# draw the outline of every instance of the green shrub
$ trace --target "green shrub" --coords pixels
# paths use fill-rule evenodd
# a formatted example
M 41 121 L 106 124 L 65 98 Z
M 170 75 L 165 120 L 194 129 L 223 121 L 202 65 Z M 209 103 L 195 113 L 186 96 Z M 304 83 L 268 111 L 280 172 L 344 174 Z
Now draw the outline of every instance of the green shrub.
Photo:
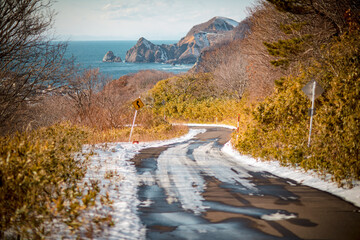
M 262 102 L 258 103 L 254 110 L 248 114 L 252 121 L 251 125 L 239 136 L 239 141 L 236 146 L 244 153 L 259 157 L 266 159 L 276 159 L 280 160 L 282 164 L 290 164 L 297 165 L 301 163 L 304 152 L 304 148 L 306 145 L 307 123 L 306 118 L 308 104 L 306 98 L 301 91 L 302 84 L 305 80 L 301 77 L 297 78 L 285 78 L 277 82 L 276 94 Z
M 44 238 L 51 233 L 52 228 L 56 222 L 66 224 L 72 232 L 76 233 L 84 223 L 84 213 L 95 205 L 95 199 L 99 197 L 99 190 L 96 182 L 80 184 L 86 172 L 86 162 L 81 156 L 81 148 L 87 137 L 85 130 L 66 124 L 59 124 L 54 126 L 26 133 L 18 133 L 13 136 L 2 137 L 0 145 L 0 230 L 1 236 L 12 235 L 27 239 L 33 239 Z M 101 216 L 105 219 L 110 216 Z M 97 216 L 89 221 L 99 217 Z
M 231 119 L 236 119 L 237 113 L 242 105 L 236 100 L 231 98 L 224 93 L 218 92 L 213 82 L 214 80 L 212 74 L 208 73 L 200 73 L 195 75 L 186 75 L 178 77 L 175 77 L 158 82 L 154 88 L 149 93 L 149 102 L 152 102 L 152 109 L 154 113 L 172 120 L 179 121 L 206 122 L 219 122 Z
M 301 70 L 302 74 L 297 77 L 288 76 L 277 81 L 275 93 L 264 101 L 257 104 L 255 110 L 246 114 L 251 121 L 246 123 L 245 129 L 238 138 L 236 145 L 241 152 L 266 159 L 275 159 L 286 165 L 290 164 L 303 167 L 307 169 L 313 169 L 323 174 L 330 173 L 335 181 L 341 185 L 346 183 L 350 186 L 353 179 L 360 179 L 360 66 L 360 35 L 358 30 L 343 35 L 328 46 L 324 46 L 322 53 L 323 59 L 313 59 L 311 67 Z M 309 149 L 307 143 L 309 128 L 309 118 L 306 111 L 311 105 L 310 101 L 300 89 L 310 80 L 310 76 L 316 76 L 316 80 L 322 85 L 325 91 L 315 102 L 316 112 L 311 139 L 312 143 Z
M 360 179 L 360 77 L 360 35 L 359 30 L 348 34 L 345 34 L 338 39 L 329 47 L 324 50 L 325 58 L 321 68 L 316 68 L 315 71 L 322 76 L 322 81 L 326 91 L 321 101 L 321 107 L 316 116 L 317 132 L 312 145 L 312 151 L 316 153 L 312 157 L 313 162 L 330 171 L 333 175 L 335 180 L 340 183 L 344 178 L 351 185 L 351 179 Z

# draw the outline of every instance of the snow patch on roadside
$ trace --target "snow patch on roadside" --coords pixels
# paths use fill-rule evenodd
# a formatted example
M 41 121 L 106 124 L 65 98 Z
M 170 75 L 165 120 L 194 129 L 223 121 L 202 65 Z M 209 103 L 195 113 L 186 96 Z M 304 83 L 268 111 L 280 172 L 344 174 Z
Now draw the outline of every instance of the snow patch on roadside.
M 123 149 L 124 156 L 127 160 L 131 159 L 142 150 L 148 148 L 160 147 L 163 146 L 172 144 L 189 140 L 196 136 L 197 135 L 206 132 L 206 129 L 190 129 L 188 133 L 186 135 L 176 138 L 168 140 L 163 141 L 141 142 L 138 144 L 133 144 L 129 142 L 112 143 L 108 143 L 105 145 L 109 146 L 113 145 L 115 149 Z
M 111 186 L 104 189 L 109 192 L 110 199 L 114 201 L 113 219 L 116 225 L 106 234 L 106 239 L 146 239 L 145 227 L 141 223 L 137 210 L 138 206 L 145 207 L 152 206 L 152 202 L 148 200 L 140 202 L 138 198 L 137 191 L 138 184 L 143 183 L 147 185 L 153 185 L 159 178 L 148 173 L 138 175 L 135 167 L 130 160 L 143 149 L 147 148 L 158 147 L 187 141 L 199 134 L 207 131 L 204 129 L 190 129 L 188 134 L 178 138 L 165 141 L 146 142 L 137 144 L 127 143 L 114 143 L 100 144 L 94 147 L 97 154 L 91 157 L 91 163 L 86 177 L 89 179 L 99 180 L 101 182 L 100 186 Z M 360 207 L 360 182 L 355 182 L 353 189 L 338 188 L 336 183 L 320 179 L 315 173 L 307 172 L 299 168 L 282 167 L 277 161 L 267 162 L 263 162 L 247 156 L 242 155 L 231 146 L 229 141 L 222 149 L 223 154 L 229 155 L 235 159 L 228 158 L 238 165 L 234 170 L 241 172 L 238 168 L 242 168 L 254 171 L 266 171 L 281 177 L 292 179 L 302 184 L 307 185 L 325 191 L 329 192 L 355 204 Z M 187 188 L 179 188 L 179 192 L 178 199 L 185 208 L 195 210 L 194 212 L 199 213 L 209 206 L 202 206 L 202 198 L 201 193 L 204 187 L 202 178 L 198 171 L 202 171 L 200 167 L 193 167 L 191 160 L 187 158 L 185 153 L 184 157 L 177 161 L 182 161 L 189 166 L 186 175 L 182 176 L 170 177 L 166 180 L 160 180 L 165 184 L 169 184 L 173 187 L 178 183 L 190 179 L 196 179 L 196 181 L 189 181 L 185 182 Z M 171 156 L 172 152 L 171 147 L 158 158 L 162 158 L 167 169 L 173 167 L 173 171 L 176 172 L 176 167 Z M 280 213 L 274 213 L 270 214 L 264 214 L 260 217 L 265 220 L 273 221 L 292 218 L 292 216 Z M 184 124 L 188 126 L 201 127 L 222 127 L 230 129 L 236 129 L 235 127 L 227 125 L 207 124 Z M 117 181 L 106 179 L 104 175 L 111 170 L 120 178 Z M 193 154 L 197 161 L 204 161 L 207 159 L 200 159 L 207 157 L 196 153 L 196 148 Z M 216 171 L 213 175 L 218 175 L 219 169 L 208 168 L 209 172 Z M 241 175 L 239 182 L 245 180 L 245 175 Z M 186 143 L 175 146 L 185 148 Z
M 142 225 L 137 213 L 137 207 L 140 203 L 137 197 L 137 189 L 138 181 L 135 166 L 130 162 L 125 160 L 128 155 L 121 146 L 116 146 L 115 148 L 105 149 L 95 149 L 95 155 L 91 157 L 91 162 L 86 174 L 85 179 L 100 180 L 101 194 L 105 195 L 107 191 L 109 198 L 113 201 L 111 215 L 115 226 L 111 228 L 105 233 L 107 239 L 145 239 L 146 228 Z M 108 173 L 112 173 L 110 178 Z
M 84 146 L 83 151 L 86 152 L 93 150 L 96 154 L 90 157 L 90 163 L 84 180 L 99 180 L 103 195 L 108 192 L 110 198 L 113 202 L 113 208 L 112 215 L 115 226 L 111 228 L 105 233 L 106 239 L 146 239 L 146 227 L 142 225 L 137 210 L 138 206 L 149 206 L 152 204 L 150 201 L 140 202 L 137 193 L 138 183 L 143 182 L 150 184 L 155 183 L 155 179 L 148 175 L 144 174 L 139 176 L 134 165 L 130 160 L 143 149 L 147 148 L 156 147 L 187 141 L 197 135 L 206 131 L 205 129 L 190 129 L 188 134 L 178 138 L 162 141 L 147 142 L 136 144 L 123 142 L 119 143 L 109 143 L 99 144 L 92 148 L 89 146 Z
M 242 155 L 236 150 L 232 147 L 230 142 L 227 142 L 222 149 L 223 152 L 233 157 L 237 160 L 239 164 L 253 167 L 259 171 L 267 171 L 282 178 L 286 178 L 294 180 L 299 183 L 324 191 L 325 191 L 342 198 L 345 200 L 350 202 L 359 207 L 360 207 L 360 181 L 353 181 L 354 186 L 352 189 L 339 187 L 336 183 L 326 180 L 321 179 L 315 172 L 311 171 L 307 171 L 307 172 L 299 167 L 298 168 L 288 167 L 281 166 L 278 161 L 264 161 L 258 160 L 248 156 Z

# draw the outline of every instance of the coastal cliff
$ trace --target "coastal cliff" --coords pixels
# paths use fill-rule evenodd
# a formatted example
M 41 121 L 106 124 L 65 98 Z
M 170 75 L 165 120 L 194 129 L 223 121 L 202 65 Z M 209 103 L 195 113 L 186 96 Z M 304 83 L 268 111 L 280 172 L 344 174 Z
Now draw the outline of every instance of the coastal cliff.
M 135 46 L 134 46 L 129 50 L 127 51 L 125 59 L 126 62 L 166 62 L 174 57 L 174 54 L 176 46 L 174 45 L 156 45 L 154 44 L 142 37 L 138 41 Z
M 203 49 L 214 45 L 222 41 L 233 39 L 235 35 L 233 31 L 239 24 L 239 23 L 231 19 L 223 17 L 214 17 L 208 21 L 192 27 L 185 37 L 183 37 L 177 44 L 168 44 L 156 45 L 142 37 L 138 41 L 131 49 L 127 51 L 125 61 L 128 62 L 153 62 L 177 64 L 192 64 L 196 62 Z

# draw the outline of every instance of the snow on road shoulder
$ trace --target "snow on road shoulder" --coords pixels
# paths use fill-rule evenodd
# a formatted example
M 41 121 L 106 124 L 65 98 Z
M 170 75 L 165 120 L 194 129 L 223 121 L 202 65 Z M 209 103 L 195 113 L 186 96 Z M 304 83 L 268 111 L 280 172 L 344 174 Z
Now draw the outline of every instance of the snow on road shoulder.
M 101 191 L 101 195 L 109 194 L 109 199 L 113 201 L 111 214 L 114 226 L 106 231 L 105 234 L 106 239 L 145 239 L 145 229 L 137 215 L 137 206 L 140 202 L 137 198 L 137 183 L 138 183 L 135 166 L 129 161 L 124 160 L 128 154 L 119 146 L 114 147 L 110 145 L 110 148 L 97 148 L 93 150 L 95 154 L 89 159 L 91 161 L 84 179 L 100 181 Z
M 261 161 L 248 156 L 242 155 L 236 150 L 232 147 L 229 141 L 222 149 L 223 152 L 230 155 L 236 159 L 240 164 L 252 167 L 258 171 L 266 171 L 271 173 L 280 177 L 287 178 L 294 180 L 300 183 L 320 190 L 325 191 L 342 198 L 350 202 L 359 207 L 360 207 L 360 181 L 354 182 L 354 187 L 351 189 L 338 187 L 336 183 L 332 182 L 329 180 L 324 180 L 320 177 L 314 172 L 310 171 L 305 172 L 304 170 L 300 168 L 286 167 L 282 166 L 276 161 Z
M 190 129 L 188 134 L 178 138 L 162 141 L 147 142 L 136 144 L 128 143 L 124 142 L 120 143 L 106 143 L 97 145 L 94 150 L 97 154 L 91 157 L 91 161 L 86 178 L 100 181 L 102 186 L 107 186 L 105 190 L 108 191 L 110 197 L 113 202 L 114 210 L 114 214 L 113 218 L 115 225 L 106 235 L 106 239 L 145 239 L 146 231 L 139 218 L 137 209 L 140 204 L 151 204 L 140 202 L 137 195 L 137 188 L 140 180 L 135 167 L 130 160 L 143 149 L 147 148 L 158 147 L 187 141 L 199 134 L 207 131 L 204 129 Z M 303 184 L 329 192 L 355 204 L 360 207 L 360 182 L 356 182 L 353 189 L 338 188 L 336 183 L 325 181 L 310 172 L 306 173 L 300 169 L 285 167 L 280 166 L 278 162 L 263 162 L 247 156 L 241 155 L 235 150 L 234 150 L 229 142 L 223 147 L 222 151 L 235 159 L 238 164 L 248 169 L 259 171 L 267 171 L 272 173 L 281 177 L 292 179 Z M 185 124 L 189 126 L 204 127 L 221 127 L 235 129 L 235 127 L 226 125 L 206 124 Z M 273 221 L 283 217 L 278 214 L 266 216 Z M 110 179 L 105 175 L 114 175 L 115 179 Z M 84 146 L 85 151 L 91 147 Z
M 125 142 L 97 144 L 93 149 L 89 146 L 84 146 L 83 152 L 88 152 L 92 150 L 95 154 L 90 157 L 90 163 L 84 180 L 95 180 L 100 181 L 100 186 L 103 186 L 102 194 L 108 193 L 110 198 L 113 202 L 113 207 L 112 218 L 114 222 L 114 226 L 105 233 L 107 239 L 145 239 L 146 229 L 141 223 L 140 219 L 137 213 L 137 208 L 140 203 L 137 194 L 138 181 L 139 181 L 136 169 L 134 165 L 130 160 L 141 150 L 146 148 L 157 147 L 186 141 L 201 133 L 205 132 L 205 129 L 190 129 L 188 134 L 178 138 L 162 141 L 147 142 L 135 144 Z
M 207 132 L 206 131 L 206 129 L 189 129 L 189 132 L 185 135 L 178 138 L 171 139 L 162 141 L 159 141 L 145 142 L 137 144 L 127 143 L 128 142 L 116 143 L 122 146 L 127 152 L 128 152 L 130 159 L 141 150 L 147 148 L 159 147 L 167 145 L 185 141 L 192 139 L 192 138 L 201 133 Z

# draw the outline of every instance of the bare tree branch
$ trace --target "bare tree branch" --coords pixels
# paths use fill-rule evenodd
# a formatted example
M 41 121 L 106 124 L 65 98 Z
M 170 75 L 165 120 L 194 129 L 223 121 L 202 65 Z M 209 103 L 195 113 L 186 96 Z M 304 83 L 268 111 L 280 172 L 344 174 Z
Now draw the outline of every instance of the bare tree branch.
M 0 108 L 0 133 L 5 129 L 14 128 L 17 123 L 12 121 L 25 114 L 26 105 L 30 104 L 37 101 L 45 94 L 58 90 L 67 84 L 68 77 L 72 74 L 73 61 L 64 59 L 67 43 L 57 43 L 47 36 L 53 20 L 54 12 L 51 8 L 53 1 L 35 0 L 1 0 L 0 3 Z

